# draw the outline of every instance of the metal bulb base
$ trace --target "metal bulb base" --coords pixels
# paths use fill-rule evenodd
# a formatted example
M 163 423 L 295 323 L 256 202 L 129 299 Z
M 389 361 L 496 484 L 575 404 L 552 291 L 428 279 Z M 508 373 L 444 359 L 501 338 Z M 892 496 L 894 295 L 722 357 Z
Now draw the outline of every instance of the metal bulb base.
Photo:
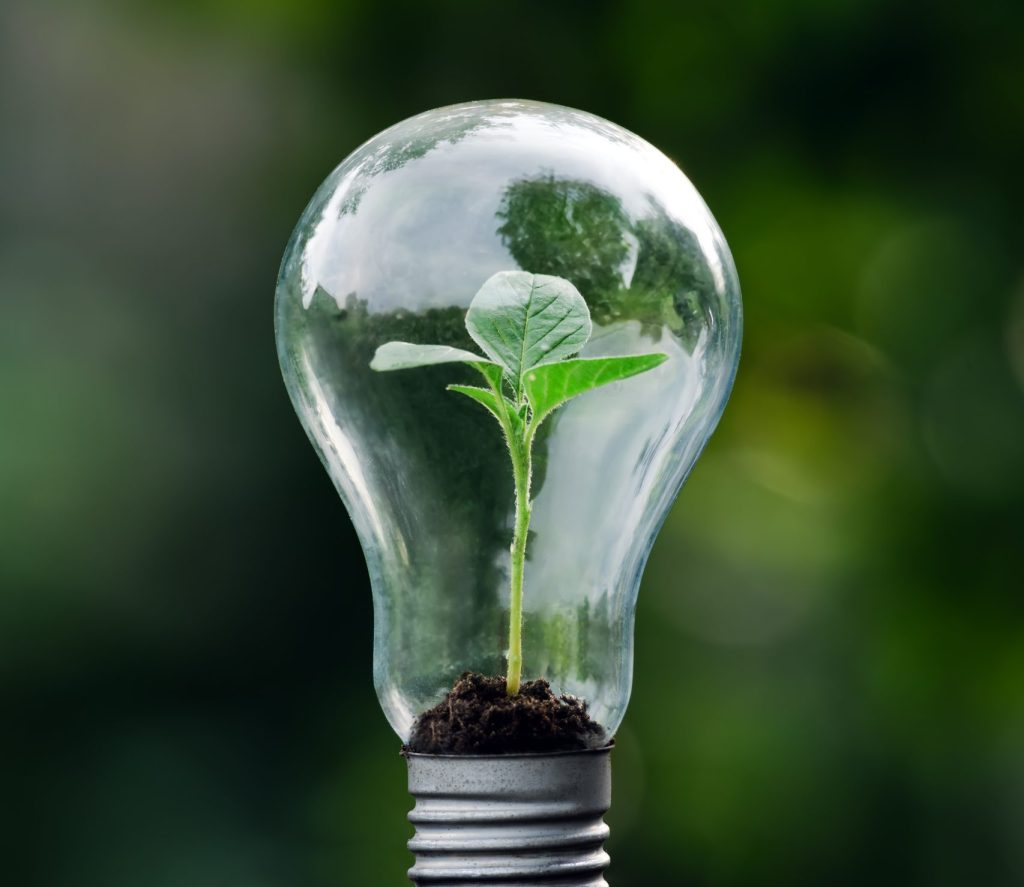
M 521 887 L 608 887 L 603 875 L 610 860 L 602 845 L 610 832 L 602 817 L 610 807 L 611 784 L 610 747 L 565 753 L 493 756 L 443 756 L 408 754 L 409 789 L 416 803 L 409 817 L 416 830 L 408 845 L 417 859 L 408 874 L 412 883 L 426 887 L 468 887 L 472 885 L 500 884 Z

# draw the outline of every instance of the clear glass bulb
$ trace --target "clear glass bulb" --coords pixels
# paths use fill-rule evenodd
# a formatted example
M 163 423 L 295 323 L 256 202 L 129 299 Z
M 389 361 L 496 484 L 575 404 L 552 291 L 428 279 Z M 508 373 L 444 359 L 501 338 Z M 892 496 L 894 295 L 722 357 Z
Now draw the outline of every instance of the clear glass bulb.
M 441 344 L 478 351 L 464 326 L 467 307 L 480 286 L 496 272 L 517 269 L 569 279 L 588 302 L 594 329 L 581 357 L 662 352 L 670 358 L 651 372 L 587 393 L 566 404 L 542 425 L 534 447 L 533 501 L 523 594 L 523 678 L 546 678 L 557 692 L 580 696 L 610 738 L 622 720 L 631 691 L 634 611 L 641 574 L 657 531 L 720 416 L 731 387 L 740 350 L 742 302 L 727 243 L 701 197 L 677 167 L 653 146 L 606 120 L 569 108 L 524 101 L 488 101 L 436 109 L 397 124 L 365 143 L 338 166 L 314 195 L 291 237 L 281 266 L 276 297 L 276 335 L 282 370 L 295 408 L 348 509 L 365 553 L 374 600 L 374 680 L 383 711 L 403 741 L 418 714 L 437 703 L 464 670 L 502 676 L 508 644 L 510 547 L 515 497 L 508 453 L 497 423 L 478 405 L 445 389 L 450 382 L 480 383 L 470 367 L 452 364 L 378 374 L 369 365 L 377 347 L 389 341 Z

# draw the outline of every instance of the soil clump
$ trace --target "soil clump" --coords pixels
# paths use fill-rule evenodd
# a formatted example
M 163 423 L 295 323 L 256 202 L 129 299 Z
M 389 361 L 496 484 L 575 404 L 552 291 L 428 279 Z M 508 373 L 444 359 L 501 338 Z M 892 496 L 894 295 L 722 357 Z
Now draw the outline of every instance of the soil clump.
M 440 704 L 418 716 L 405 752 L 446 755 L 483 755 L 562 752 L 598 747 L 605 744 L 604 729 L 589 716 L 586 702 L 566 694 L 557 697 L 546 680 L 540 679 L 523 683 L 517 696 L 507 695 L 505 678 L 465 672 L 459 678 Z

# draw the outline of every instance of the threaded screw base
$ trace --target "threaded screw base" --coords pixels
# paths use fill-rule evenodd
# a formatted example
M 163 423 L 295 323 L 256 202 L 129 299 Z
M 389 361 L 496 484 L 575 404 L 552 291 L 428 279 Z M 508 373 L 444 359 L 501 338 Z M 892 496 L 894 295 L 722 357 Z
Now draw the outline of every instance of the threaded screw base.
M 408 754 L 409 789 L 416 802 L 408 817 L 417 830 L 408 845 L 417 858 L 408 875 L 412 882 L 423 887 L 469 887 L 473 885 L 501 884 L 522 887 L 608 887 L 603 875 L 610 861 L 602 846 L 610 831 L 602 819 L 610 804 L 610 747 L 567 753 L 495 756 L 441 756 Z

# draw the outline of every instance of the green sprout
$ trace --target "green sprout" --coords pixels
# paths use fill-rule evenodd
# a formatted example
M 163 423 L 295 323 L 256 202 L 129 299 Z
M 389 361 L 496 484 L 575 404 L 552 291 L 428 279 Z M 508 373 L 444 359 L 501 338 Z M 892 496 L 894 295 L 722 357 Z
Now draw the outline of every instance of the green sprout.
M 446 387 L 483 405 L 497 420 L 503 432 L 511 459 L 515 491 L 515 521 L 511 550 L 509 643 L 507 657 L 507 691 L 510 696 L 519 693 L 522 670 L 522 621 L 523 578 L 531 510 L 532 447 L 539 427 L 552 412 L 573 398 L 601 386 L 653 369 L 668 358 L 661 353 L 595 358 L 575 357 L 591 337 L 592 325 L 588 305 L 573 284 L 563 278 L 520 271 L 502 271 L 489 278 L 473 298 L 464 321 L 468 332 L 487 357 L 449 346 L 388 342 L 378 348 L 370 364 L 372 370 L 388 371 L 455 362 L 465 363 L 481 373 L 487 387 L 452 384 Z

